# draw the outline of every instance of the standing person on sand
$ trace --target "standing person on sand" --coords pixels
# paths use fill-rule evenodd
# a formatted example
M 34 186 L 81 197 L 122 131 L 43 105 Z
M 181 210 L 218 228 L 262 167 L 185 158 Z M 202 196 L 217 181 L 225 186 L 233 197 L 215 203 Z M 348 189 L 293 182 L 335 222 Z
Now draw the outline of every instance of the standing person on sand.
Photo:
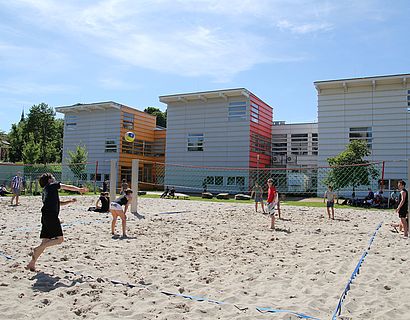
M 399 199 L 399 203 L 397 207 L 396 211 L 399 215 L 400 220 L 404 230 L 404 238 L 408 238 L 409 225 L 408 224 L 408 192 L 405 188 L 406 184 L 405 181 L 401 180 L 398 183 L 398 189 L 400 190 Z
M 328 186 L 328 190 L 325 192 L 324 197 L 324 203 L 326 200 L 326 204 L 328 216 L 329 220 L 331 217 L 334 221 L 334 203 L 336 198 L 336 194 L 333 192 L 333 188 L 332 186 Z M 333 213 L 331 214 L 330 215 L 330 210 Z
M 42 214 L 41 221 L 42 226 L 40 236 L 42 240 L 41 244 L 33 249 L 31 253 L 32 258 L 26 268 L 31 271 L 35 271 L 35 265 L 37 260 L 47 247 L 48 247 L 60 244 L 64 241 L 63 234 L 59 218 L 58 217 L 60 209 L 60 205 L 64 205 L 75 202 L 77 199 L 65 200 L 60 200 L 59 197 L 58 190 L 60 189 L 72 191 L 76 191 L 81 193 L 88 192 L 87 188 L 80 188 L 70 185 L 66 185 L 56 181 L 54 177 L 51 173 L 44 173 L 39 179 L 39 183 L 43 190 L 42 196 L 43 206 L 41 210 Z
M 130 189 L 126 189 L 123 195 L 119 198 L 112 202 L 111 201 L 110 208 L 110 212 L 112 213 L 113 221 L 112 219 L 111 230 L 111 235 L 116 236 L 115 232 L 115 228 L 118 216 L 119 217 L 120 217 L 122 221 L 122 225 L 123 237 L 127 237 L 126 232 L 126 212 L 130 204 L 132 199 L 132 195 L 133 191 Z M 123 211 L 122 206 L 125 206 Z
M 265 214 L 265 212 L 263 200 L 263 189 L 256 181 L 255 184 L 253 188 L 252 187 L 251 198 L 254 196 L 255 204 L 255 212 L 257 212 L 258 207 L 258 203 L 261 203 L 262 212 Z
M 18 206 L 19 204 L 19 197 L 23 188 L 23 179 L 20 172 L 17 172 L 16 176 L 13 177 L 11 181 L 11 186 L 10 184 L 11 190 L 13 195 L 11 199 L 11 205 L 13 205 L 14 198 L 15 200 L 15 205 Z
M 268 185 L 268 190 L 267 209 L 267 213 L 270 215 L 271 219 L 271 224 L 270 229 L 275 229 L 275 206 L 277 205 L 278 201 L 278 194 L 274 185 L 272 179 L 268 179 L 267 183 Z

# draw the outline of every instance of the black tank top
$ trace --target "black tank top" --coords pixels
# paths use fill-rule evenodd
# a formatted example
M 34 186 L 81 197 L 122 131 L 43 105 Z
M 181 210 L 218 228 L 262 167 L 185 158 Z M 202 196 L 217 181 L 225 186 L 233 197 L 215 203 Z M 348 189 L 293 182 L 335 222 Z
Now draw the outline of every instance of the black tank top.
M 128 200 L 126 196 L 125 195 L 119 198 L 114 201 L 115 202 L 122 206 L 127 204 L 128 202 Z
M 405 192 L 405 200 L 399 211 L 402 213 L 408 212 L 408 191 L 404 188 L 403 187 L 402 191 Z M 399 198 L 399 203 L 401 202 L 402 196 L 401 192 L 400 191 Z

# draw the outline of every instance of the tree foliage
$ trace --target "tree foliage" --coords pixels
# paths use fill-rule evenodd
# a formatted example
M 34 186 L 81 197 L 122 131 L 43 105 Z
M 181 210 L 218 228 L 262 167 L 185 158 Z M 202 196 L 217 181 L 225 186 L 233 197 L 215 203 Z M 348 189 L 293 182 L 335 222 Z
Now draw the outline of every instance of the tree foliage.
M 86 171 L 86 164 L 88 156 L 88 153 L 85 147 L 86 146 L 82 146 L 78 145 L 75 151 L 68 150 L 68 165 L 70 169 L 77 178 L 81 180 Z
M 10 161 L 15 162 L 23 161 L 26 163 L 42 163 L 44 164 L 56 162 L 61 162 L 62 154 L 63 134 L 64 122 L 60 119 L 56 119 L 54 110 L 45 103 L 41 103 L 31 107 L 28 114 L 24 117 L 22 113 L 21 119 L 17 124 L 13 124 L 8 136 L 8 140 L 10 144 L 10 151 L 9 155 Z
M 363 158 L 370 155 L 370 151 L 365 140 L 353 140 L 347 145 L 345 150 L 338 155 L 332 158 L 328 158 L 328 163 L 332 168 L 329 172 L 324 182 L 329 185 L 332 185 L 335 190 L 351 186 L 354 188 L 361 185 L 369 185 L 371 178 L 377 179 L 379 174 L 375 167 Z M 350 166 L 355 164 L 359 166 Z
M 153 107 L 148 107 L 143 111 L 145 112 L 153 115 L 156 116 L 156 125 L 166 128 L 167 116 L 167 112 L 162 112 L 159 108 Z

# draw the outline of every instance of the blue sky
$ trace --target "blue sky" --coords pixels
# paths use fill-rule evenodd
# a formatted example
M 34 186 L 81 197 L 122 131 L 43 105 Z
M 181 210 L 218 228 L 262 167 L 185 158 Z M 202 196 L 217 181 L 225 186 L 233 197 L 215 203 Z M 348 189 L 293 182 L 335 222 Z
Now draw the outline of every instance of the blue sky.
M 383 1 L 379 0 L 196 0 L 148 0 L 65 1 L 51 0 L 0 0 L 0 130 L 8 132 L 12 123 L 18 122 L 23 108 L 27 111 L 34 104 L 44 102 L 53 107 L 67 105 L 111 100 L 143 110 L 146 106 L 166 107 L 157 100 L 160 95 L 241 87 L 245 87 L 273 107 L 275 120 L 285 120 L 289 123 L 315 121 L 317 116 L 317 96 L 312 82 L 320 80 L 403 73 L 410 73 L 410 2 L 406 0 Z

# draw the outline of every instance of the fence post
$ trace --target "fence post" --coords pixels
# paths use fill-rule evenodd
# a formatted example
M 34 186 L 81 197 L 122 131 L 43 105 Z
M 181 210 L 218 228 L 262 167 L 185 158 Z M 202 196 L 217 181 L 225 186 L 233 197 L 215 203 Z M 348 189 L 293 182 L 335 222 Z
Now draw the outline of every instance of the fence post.
M 96 160 L 95 169 L 94 185 L 94 194 L 96 194 L 96 185 L 98 170 L 98 160 Z
M 110 197 L 111 201 L 114 201 L 116 197 L 117 178 L 117 161 L 114 159 L 112 159 L 110 163 L 111 164 L 110 171 Z
M 410 159 L 408 159 L 407 175 L 407 183 L 409 187 L 410 181 Z M 407 219 L 408 223 L 410 219 L 409 220 L 409 215 L 408 213 Z M 408 208 L 410 208 L 410 203 L 408 200 Z
M 133 159 L 132 162 L 131 180 L 131 184 L 133 192 L 133 194 L 131 204 L 131 212 L 133 213 L 137 213 L 138 197 L 138 187 L 139 163 L 139 159 Z

